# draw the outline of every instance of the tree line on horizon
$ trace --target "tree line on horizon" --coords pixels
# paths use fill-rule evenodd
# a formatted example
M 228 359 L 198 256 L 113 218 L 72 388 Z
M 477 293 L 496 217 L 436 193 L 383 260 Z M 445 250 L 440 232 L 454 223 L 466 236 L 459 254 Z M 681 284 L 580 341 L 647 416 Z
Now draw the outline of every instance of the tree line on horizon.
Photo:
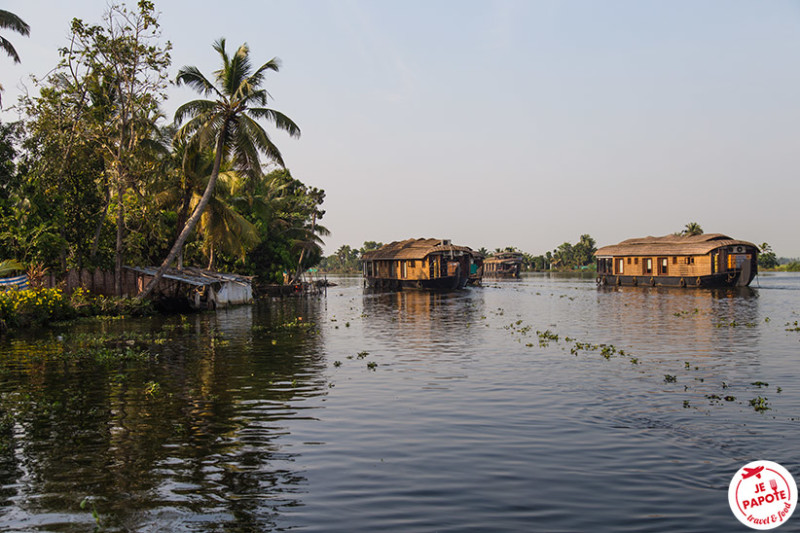
M 298 272 L 317 263 L 322 256 L 321 238 L 329 233 L 321 223 L 325 192 L 294 178 L 262 123 L 267 123 L 295 138 L 300 136 L 300 129 L 288 116 L 267 106 L 271 98 L 264 86 L 267 75 L 280 69 L 277 57 L 257 67 L 246 44 L 230 51 L 224 38 L 212 44 L 221 66 L 208 78 L 194 66 L 183 66 L 174 81 L 198 92 L 199 98 L 179 105 L 171 124 L 166 121 L 162 111 L 171 63 L 171 43 L 163 41 L 154 3 L 147 0 L 138 0 L 135 10 L 119 4 L 110 4 L 98 25 L 73 18 L 65 47 L 59 50 L 60 62 L 45 79 L 34 79 L 36 94 L 20 98 L 16 107 L 22 118 L 15 123 L 0 123 L 0 257 L 62 273 L 74 268 L 114 269 L 118 292 L 123 265 L 160 265 L 159 274 L 170 266 L 192 265 L 256 276 L 266 282 L 283 280 L 283 271 Z M 27 25 L 9 12 L 0 11 L 0 27 L 27 34 Z M 3 48 L 15 61 L 19 59 L 9 41 L 0 37 Z

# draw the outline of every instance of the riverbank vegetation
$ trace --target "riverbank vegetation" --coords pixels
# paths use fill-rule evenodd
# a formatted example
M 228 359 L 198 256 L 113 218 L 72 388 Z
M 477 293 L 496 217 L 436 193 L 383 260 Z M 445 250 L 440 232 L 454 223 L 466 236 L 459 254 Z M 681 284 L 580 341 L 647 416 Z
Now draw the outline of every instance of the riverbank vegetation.
M 33 80 L 36 90 L 15 104 L 21 120 L 0 125 L 0 247 L 5 257 L 57 273 L 78 268 L 114 270 L 120 295 L 123 265 L 191 265 L 256 276 L 262 282 L 282 281 L 284 272 L 315 265 L 321 256 L 324 191 L 301 182 L 285 167 L 281 153 L 261 123 L 267 123 L 295 138 L 301 130 L 286 114 L 266 106 L 270 97 L 264 85 L 281 67 L 278 58 L 256 64 L 246 44 L 229 50 L 222 38 L 212 46 L 222 67 L 207 79 L 196 67 L 183 67 L 176 80 L 197 90 L 204 98 L 179 105 L 173 125 L 162 115 L 172 62 L 170 42 L 163 39 L 154 3 L 140 0 L 134 8 L 112 3 L 97 25 L 74 18 L 60 55 L 61 61 L 47 77 Z

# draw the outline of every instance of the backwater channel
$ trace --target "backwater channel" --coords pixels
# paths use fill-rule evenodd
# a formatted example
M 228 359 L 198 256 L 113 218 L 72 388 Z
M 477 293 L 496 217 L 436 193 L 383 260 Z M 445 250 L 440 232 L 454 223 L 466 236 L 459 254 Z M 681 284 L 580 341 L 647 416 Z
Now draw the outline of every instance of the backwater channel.
M 593 277 L 533 274 L 516 281 L 484 281 L 484 286 L 451 293 L 406 292 L 368 293 L 359 278 L 338 278 L 323 298 L 269 300 L 225 311 L 143 319 L 89 320 L 0 338 L 0 531 L 162 531 L 195 532 L 300 531 L 308 532 L 749 531 L 730 513 L 727 488 L 738 468 L 755 459 L 772 460 L 800 478 L 800 274 L 761 274 L 749 289 L 689 290 L 630 287 L 597 288 Z M 800 516 L 795 515 L 779 531 L 800 531 Z

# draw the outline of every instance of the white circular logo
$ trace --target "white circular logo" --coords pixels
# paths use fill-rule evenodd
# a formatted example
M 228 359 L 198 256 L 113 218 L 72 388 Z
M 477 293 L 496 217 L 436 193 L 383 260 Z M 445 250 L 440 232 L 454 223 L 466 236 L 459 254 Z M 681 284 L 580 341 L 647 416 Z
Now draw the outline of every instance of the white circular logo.
M 797 487 L 792 475 L 779 464 L 768 461 L 754 461 L 744 466 L 734 475 L 729 487 L 729 503 L 733 513 L 739 521 L 753 529 L 766 530 L 778 527 L 789 519 L 797 504 Z

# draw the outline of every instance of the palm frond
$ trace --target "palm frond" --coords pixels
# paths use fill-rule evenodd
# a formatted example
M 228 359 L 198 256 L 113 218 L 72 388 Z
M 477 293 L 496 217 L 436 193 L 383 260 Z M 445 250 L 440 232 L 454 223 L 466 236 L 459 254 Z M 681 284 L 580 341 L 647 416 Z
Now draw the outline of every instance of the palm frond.
M 12 58 L 15 63 L 20 63 L 20 59 L 15 49 L 11 43 L 0 35 L 0 47 Z
M 206 114 L 212 114 L 217 108 L 217 103 L 210 100 L 195 100 L 182 104 L 176 111 L 174 117 L 174 124 L 180 124 L 188 117 L 197 117 Z
M 288 117 L 282 113 L 272 109 L 264 108 L 249 108 L 249 114 L 260 119 L 265 119 L 271 122 L 278 128 L 288 132 L 293 138 L 299 138 L 301 134 L 299 127 Z
M 29 25 L 16 15 L 6 10 L 0 10 L 0 28 L 12 30 L 24 36 L 28 36 L 30 32 L 30 28 Z
M 185 84 L 203 95 L 216 94 L 221 97 L 222 96 L 217 89 L 200 71 L 196 66 L 185 66 L 180 69 L 176 78 L 176 84 L 178 85 Z

